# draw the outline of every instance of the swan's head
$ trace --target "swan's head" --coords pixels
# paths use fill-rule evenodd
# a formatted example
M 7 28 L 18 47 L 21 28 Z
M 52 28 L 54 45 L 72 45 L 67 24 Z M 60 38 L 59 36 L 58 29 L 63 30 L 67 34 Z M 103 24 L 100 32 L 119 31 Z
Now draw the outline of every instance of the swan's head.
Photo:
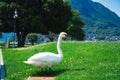
M 60 34 L 61 38 L 66 38 L 67 34 L 68 33 L 62 32 Z

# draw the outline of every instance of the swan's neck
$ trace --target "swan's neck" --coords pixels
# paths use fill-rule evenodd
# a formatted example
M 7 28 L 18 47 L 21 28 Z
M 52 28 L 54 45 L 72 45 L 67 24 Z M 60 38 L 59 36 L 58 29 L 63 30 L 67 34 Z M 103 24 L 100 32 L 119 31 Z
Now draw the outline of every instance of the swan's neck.
M 59 57 L 61 57 L 61 60 L 63 58 L 63 54 L 61 48 L 61 42 L 62 38 L 59 36 L 57 44 L 57 48 Z

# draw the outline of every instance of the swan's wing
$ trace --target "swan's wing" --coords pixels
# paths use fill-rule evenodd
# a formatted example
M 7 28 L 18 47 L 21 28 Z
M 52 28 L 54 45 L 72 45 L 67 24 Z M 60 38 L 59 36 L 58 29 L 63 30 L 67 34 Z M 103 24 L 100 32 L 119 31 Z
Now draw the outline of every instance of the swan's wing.
M 41 61 L 45 62 L 48 61 L 52 61 L 58 59 L 58 58 L 57 54 L 56 54 L 49 52 L 45 52 L 43 53 L 39 53 L 34 55 L 27 60 L 32 61 L 30 60 L 35 61 Z

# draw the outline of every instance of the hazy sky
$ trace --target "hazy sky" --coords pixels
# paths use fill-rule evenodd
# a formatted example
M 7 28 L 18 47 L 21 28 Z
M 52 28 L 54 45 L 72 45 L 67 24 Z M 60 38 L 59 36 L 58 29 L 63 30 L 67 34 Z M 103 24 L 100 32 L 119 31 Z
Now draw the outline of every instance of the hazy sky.
M 92 0 L 98 2 L 99 2 L 104 5 L 104 6 L 108 8 L 112 11 L 115 12 L 120 18 L 120 0 Z

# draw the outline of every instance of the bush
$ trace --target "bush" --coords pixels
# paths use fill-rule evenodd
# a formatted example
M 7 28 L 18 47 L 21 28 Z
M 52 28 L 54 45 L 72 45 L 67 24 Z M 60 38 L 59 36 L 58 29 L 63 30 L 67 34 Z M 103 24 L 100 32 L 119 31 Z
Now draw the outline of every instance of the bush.
M 30 33 L 30 35 L 29 33 L 27 37 L 29 41 L 33 46 L 34 44 L 34 43 L 38 41 L 39 38 L 37 33 Z

